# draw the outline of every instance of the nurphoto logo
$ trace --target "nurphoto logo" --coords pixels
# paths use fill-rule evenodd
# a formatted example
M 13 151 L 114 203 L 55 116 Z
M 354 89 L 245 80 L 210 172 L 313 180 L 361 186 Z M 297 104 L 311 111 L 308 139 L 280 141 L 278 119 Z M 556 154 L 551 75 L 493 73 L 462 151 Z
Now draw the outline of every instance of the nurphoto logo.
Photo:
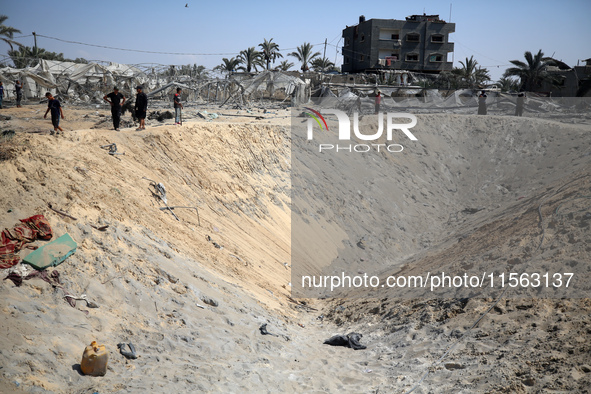
M 417 124 L 417 119 L 414 115 L 406 113 L 378 113 L 378 127 L 376 132 L 372 134 L 362 134 L 359 128 L 359 112 L 353 112 L 353 132 L 355 137 L 359 140 L 368 142 L 360 144 L 334 144 L 322 143 L 318 145 L 319 152 L 331 151 L 338 152 L 344 151 L 349 152 L 356 152 L 360 153 L 375 150 L 379 152 L 383 150 L 393 153 L 401 152 L 404 148 L 403 145 L 396 143 L 368 143 L 371 141 L 376 141 L 384 134 L 384 116 L 386 119 L 386 139 L 388 142 L 393 141 L 394 130 L 400 130 L 406 137 L 412 141 L 417 141 L 417 138 L 409 130 Z M 349 116 L 343 111 L 335 109 L 322 109 L 318 111 L 305 107 L 306 110 L 311 111 L 305 113 L 309 118 L 307 122 L 307 140 L 313 140 L 315 124 L 317 124 L 320 130 L 329 131 L 328 125 L 323 115 L 331 114 L 336 116 L 338 121 L 338 141 L 351 141 L 351 121 Z M 411 122 L 397 123 L 394 120 L 409 119 Z

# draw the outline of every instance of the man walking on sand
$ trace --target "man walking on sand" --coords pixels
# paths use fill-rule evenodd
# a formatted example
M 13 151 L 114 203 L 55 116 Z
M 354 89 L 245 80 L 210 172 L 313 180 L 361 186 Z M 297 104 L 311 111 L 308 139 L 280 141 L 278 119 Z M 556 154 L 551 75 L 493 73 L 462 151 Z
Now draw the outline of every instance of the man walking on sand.
M 54 128 L 53 132 L 51 132 L 51 135 L 55 134 L 59 134 L 60 130 L 63 134 L 63 129 L 59 126 L 60 118 L 60 114 L 62 119 L 64 119 L 63 111 L 60 102 L 52 96 L 51 92 L 47 92 L 45 96 L 48 100 L 48 107 L 44 116 L 46 119 L 47 113 L 51 111 L 51 117 Z
M 0 109 L 2 109 L 2 102 L 3 101 L 4 89 L 3 84 L 0 80 Z
M 148 100 L 147 96 L 143 91 L 143 86 L 136 86 L 137 93 L 135 103 L 135 114 L 139 121 L 139 127 L 136 129 L 137 131 L 145 129 L 145 121 L 147 110 L 147 106 Z
M 22 92 L 22 86 L 19 80 L 18 79 L 15 83 L 16 100 L 16 104 L 17 108 L 21 108 Z
M 181 125 L 181 111 L 183 107 L 182 103 L 181 102 L 181 96 L 182 90 L 181 88 L 177 88 L 177 93 L 175 93 L 173 100 L 174 100 L 175 118 L 175 125 Z
M 111 107 L 111 111 L 114 129 L 114 130 L 119 131 L 120 120 L 121 114 L 121 107 L 125 102 L 125 97 L 119 91 L 118 87 L 114 87 L 113 92 L 110 93 L 104 96 L 104 100 L 110 103 Z

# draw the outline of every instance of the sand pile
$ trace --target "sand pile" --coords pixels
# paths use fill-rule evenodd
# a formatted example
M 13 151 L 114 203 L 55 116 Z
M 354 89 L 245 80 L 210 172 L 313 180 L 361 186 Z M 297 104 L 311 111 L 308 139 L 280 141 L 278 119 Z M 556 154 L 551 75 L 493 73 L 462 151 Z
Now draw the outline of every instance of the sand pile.
M 154 123 L 144 132 L 91 129 L 105 111 L 69 110 L 65 136 L 26 133 L 47 129 L 48 121 L 38 120 L 42 106 L 5 111 L 14 117 L 2 127 L 18 131 L 10 141 L 13 158 L 0 163 L 0 228 L 9 227 L 32 214 L 45 214 L 57 235 L 69 233 L 78 244 L 77 252 L 58 267 L 63 289 L 35 278 L 16 288 L 8 279 L 0 285 L 2 344 L 0 352 L 0 392 L 121 392 L 403 392 L 413 387 L 429 369 L 432 373 L 416 391 L 488 391 L 495 392 L 544 390 L 583 391 L 591 380 L 589 300 L 550 300 L 512 297 L 497 304 L 477 328 L 467 331 L 495 300 L 492 293 L 469 299 L 424 299 L 378 292 L 345 301 L 311 299 L 304 304 L 291 301 L 292 259 L 290 248 L 292 212 L 306 212 L 315 228 L 306 239 L 305 252 L 318 258 L 306 268 L 322 269 L 338 256 L 357 270 L 364 267 L 358 260 L 373 261 L 379 275 L 433 265 L 464 268 L 474 260 L 473 269 L 533 254 L 540 235 L 535 211 L 542 199 L 547 241 L 536 255 L 542 260 L 576 261 L 580 270 L 589 262 L 588 200 L 569 198 L 589 193 L 589 125 L 564 125 L 545 120 L 446 115 L 420 115 L 420 143 L 405 156 L 386 156 L 365 163 L 364 190 L 333 181 L 344 167 L 332 158 L 323 177 L 304 192 L 305 207 L 291 200 L 292 148 L 303 142 L 289 136 L 290 119 L 271 116 L 262 119 L 231 117 L 189 122 L 182 127 Z M 93 340 L 106 345 L 110 352 L 109 372 L 101 379 L 81 375 L 78 370 L 83 349 Z M 362 332 L 365 351 L 321 345 L 330 335 Z M 177 220 L 154 193 L 149 180 L 165 185 L 168 205 L 192 207 L 174 209 Z M 388 220 L 377 200 L 387 197 L 401 208 L 396 220 Z M 80 300 L 73 309 L 64 298 L 64 289 L 75 295 L 85 294 L 100 308 L 89 308 Z M 133 342 L 140 358 L 128 361 L 117 352 L 116 344 Z M 400 183 L 380 182 L 380 171 L 401 174 Z M 430 367 L 456 339 L 455 351 L 437 366 Z M 100 146 L 115 143 L 121 155 L 113 156 Z M 516 133 L 491 133 L 499 123 Z M 264 323 L 274 335 L 262 335 L 258 328 Z M 78 219 L 74 220 L 51 210 L 47 204 Z M 434 125 L 453 123 L 453 128 L 435 130 Z M 542 126 L 556 132 L 537 136 Z M 350 202 L 355 209 L 341 210 L 342 202 Z M 522 240 L 521 250 L 510 245 Z M 363 237 L 365 250 L 356 246 Z M 365 222 L 364 232 L 356 224 Z

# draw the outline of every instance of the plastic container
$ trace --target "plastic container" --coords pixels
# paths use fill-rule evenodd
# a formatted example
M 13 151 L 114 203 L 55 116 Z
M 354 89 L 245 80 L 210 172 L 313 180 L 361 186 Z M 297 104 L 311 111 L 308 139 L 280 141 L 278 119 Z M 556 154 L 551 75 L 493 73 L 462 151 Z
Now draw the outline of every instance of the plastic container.
M 97 341 L 93 341 L 90 345 L 85 348 L 80 365 L 81 370 L 85 375 L 96 376 L 105 376 L 107 369 L 108 357 L 108 353 L 104 345 L 97 345 Z

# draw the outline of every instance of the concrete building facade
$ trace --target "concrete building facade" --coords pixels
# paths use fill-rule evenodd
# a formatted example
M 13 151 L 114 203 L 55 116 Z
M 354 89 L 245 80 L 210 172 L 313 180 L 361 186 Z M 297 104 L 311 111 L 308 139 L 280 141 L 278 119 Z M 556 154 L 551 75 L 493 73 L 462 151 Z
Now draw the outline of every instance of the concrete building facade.
M 440 19 L 438 15 L 411 15 L 404 20 L 386 19 L 373 19 L 367 20 L 361 15 L 358 25 L 347 27 L 343 30 L 342 35 L 344 42 L 342 50 L 343 56 L 343 62 L 342 71 L 351 73 L 360 72 L 375 72 L 379 70 L 405 70 L 428 73 L 436 73 L 452 69 L 452 62 L 448 60 L 448 54 L 453 52 L 454 44 L 449 41 L 449 34 L 455 32 L 455 23 L 448 23 Z
M 559 79 L 558 85 L 554 85 L 547 82 L 543 82 L 540 87 L 533 90 L 536 92 L 546 94 L 553 97 L 575 97 L 582 83 L 582 80 L 591 78 L 591 58 L 589 59 L 585 59 L 586 65 L 584 66 L 577 66 L 570 68 L 552 66 L 548 67 L 548 72 Z

